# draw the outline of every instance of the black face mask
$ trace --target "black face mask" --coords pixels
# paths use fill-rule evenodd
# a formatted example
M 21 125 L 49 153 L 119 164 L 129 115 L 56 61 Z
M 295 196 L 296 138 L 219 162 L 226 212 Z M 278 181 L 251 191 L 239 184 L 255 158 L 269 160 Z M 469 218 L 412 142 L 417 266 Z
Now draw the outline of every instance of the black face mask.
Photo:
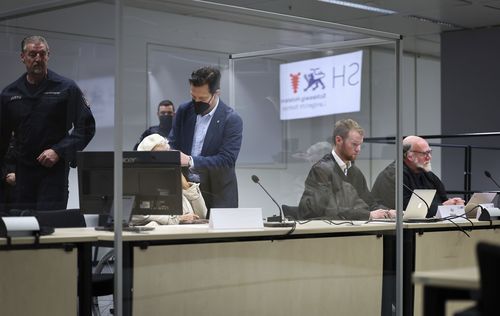
M 192 102 L 194 106 L 194 110 L 197 115 L 204 114 L 210 107 L 210 102 L 214 96 L 213 94 L 212 96 L 209 101 L 209 102 L 198 101 L 195 101 L 193 98 Z
M 159 126 L 160 134 L 165 137 L 167 137 L 172 127 L 173 121 L 173 116 L 169 115 L 162 115 L 160 116 L 159 117 L 160 124 Z
M 197 115 L 199 115 L 204 113 L 209 109 L 210 105 L 209 103 L 200 101 L 196 101 L 192 100 L 194 106 L 194 110 Z

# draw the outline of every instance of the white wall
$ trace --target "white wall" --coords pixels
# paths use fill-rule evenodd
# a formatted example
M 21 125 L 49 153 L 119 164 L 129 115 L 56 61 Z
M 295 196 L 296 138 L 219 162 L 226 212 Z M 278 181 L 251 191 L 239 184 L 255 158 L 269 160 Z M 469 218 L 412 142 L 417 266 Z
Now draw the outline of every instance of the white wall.
M 306 32 L 256 26 L 127 7 L 124 11 L 124 41 L 122 49 L 124 63 L 122 104 L 124 113 L 124 148 L 131 148 L 140 134 L 152 120 L 151 107 L 155 107 L 157 101 L 150 98 L 148 84 L 148 47 L 159 45 L 167 51 L 183 49 L 222 55 L 288 45 L 299 39 L 304 43 L 308 41 Z M 316 143 L 330 139 L 334 121 L 340 118 L 353 117 L 365 127 L 368 136 L 395 136 L 394 60 L 390 50 L 381 49 L 366 50 L 363 74 L 362 112 L 282 123 L 279 128 L 264 125 L 259 121 L 250 121 L 243 117 L 245 126 L 256 126 L 273 135 L 278 132 L 283 134 L 283 142 L 276 154 L 286 158 L 260 165 L 238 165 L 237 170 L 241 207 L 261 206 L 267 215 L 273 214 L 276 207 L 250 179 L 251 174 L 257 174 L 279 203 L 296 205 L 302 193 L 304 181 L 312 162 L 294 158 Z M 111 45 L 113 36 L 113 7 L 100 3 L 86 5 L 14 20 L 4 23 L 3 34 L 17 36 L 12 42 L 12 52 L 16 52 L 19 39 L 23 34 L 40 33 L 49 37 L 49 43 L 55 40 L 63 43 L 85 43 L 93 45 Z M 412 54 L 404 57 L 404 105 L 404 133 L 439 133 L 440 128 L 439 61 L 431 58 L 418 58 Z M 394 158 L 393 152 L 380 144 L 366 147 L 357 164 L 365 170 L 369 184 L 374 180 L 378 171 Z M 60 53 L 67 45 L 58 45 L 53 48 L 51 68 L 76 80 L 101 78 L 103 74 L 84 76 L 74 71 L 75 60 L 82 60 L 82 51 L 74 51 L 62 60 Z M 243 113 L 251 109 L 253 96 L 259 93 L 250 86 L 235 97 L 235 108 Z M 108 52 L 85 61 L 86 65 L 96 64 L 108 74 L 113 75 L 114 56 Z M 23 71 L 21 65 L 3 60 L 2 67 L 6 75 L 2 77 L 2 86 L 12 81 Z M 176 102 L 189 99 L 187 79 L 190 73 L 180 73 L 178 79 L 180 84 L 175 88 Z M 69 208 L 77 206 L 77 190 L 75 172 L 71 176 Z M 94 145 L 105 138 L 99 137 L 92 142 L 91 148 L 104 150 L 112 147 L 112 138 Z M 257 142 L 244 143 L 244 152 L 259 151 L 259 144 L 268 141 L 261 136 Z M 229 89 L 223 88 L 222 99 L 229 103 Z M 111 110 L 113 106 L 108 97 L 105 102 Z M 327 33 L 323 40 L 331 41 Z M 167 92 L 171 85 L 165 84 Z M 109 130 L 104 135 L 113 135 Z M 314 36 L 315 41 L 322 36 Z

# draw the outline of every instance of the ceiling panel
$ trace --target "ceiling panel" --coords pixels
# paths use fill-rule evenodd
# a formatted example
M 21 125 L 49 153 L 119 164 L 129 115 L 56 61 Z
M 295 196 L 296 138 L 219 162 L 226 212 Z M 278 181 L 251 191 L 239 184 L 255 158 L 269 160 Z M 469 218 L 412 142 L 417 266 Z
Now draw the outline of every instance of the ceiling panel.
M 403 35 L 405 40 L 404 44 L 405 50 L 425 54 L 439 56 L 439 37 L 442 32 L 463 29 L 468 29 L 500 25 L 500 0 L 351 0 L 354 2 L 397 11 L 395 15 L 385 15 L 378 13 L 325 3 L 315 0 L 213 0 L 211 2 L 285 14 L 373 29 Z M 1 0 L 0 5 L 0 20 L 10 13 L 34 10 L 38 8 L 42 10 L 52 5 L 75 4 L 86 1 L 52 0 L 43 1 L 35 0 Z M 143 0 L 139 1 L 127 0 L 127 5 L 134 4 L 143 7 L 154 7 L 162 3 L 182 3 L 184 7 L 188 0 Z M 436 23 L 440 21 L 452 24 L 450 25 L 443 25 Z M 183 14 L 197 14 L 184 10 Z M 260 23 L 257 18 L 254 23 Z M 199 14 L 204 14 L 201 10 Z M 416 19 L 420 17 L 425 19 Z
M 404 35 L 405 40 L 404 47 L 408 50 L 423 54 L 439 56 L 440 34 L 445 31 L 500 25 L 500 0 L 377 0 L 367 1 L 353 0 L 352 2 L 393 10 L 399 13 L 392 15 L 387 15 L 325 3 L 315 0 L 214 0 L 213 2 L 281 13 L 328 21 Z M 442 25 L 437 22 L 445 22 L 451 25 Z

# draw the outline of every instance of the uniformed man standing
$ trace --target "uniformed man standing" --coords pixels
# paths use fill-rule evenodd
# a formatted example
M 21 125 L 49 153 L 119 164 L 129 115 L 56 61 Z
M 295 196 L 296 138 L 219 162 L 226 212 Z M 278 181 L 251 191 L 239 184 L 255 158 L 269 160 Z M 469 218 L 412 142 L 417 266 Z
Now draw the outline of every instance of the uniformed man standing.
M 13 131 L 16 138 L 16 178 L 18 209 L 30 209 L 43 210 L 66 209 L 68 196 L 68 176 L 70 163 L 74 165 L 76 152 L 85 148 L 95 134 L 95 121 L 88 104 L 84 98 L 83 94 L 74 81 L 60 76 L 47 68 L 50 50 L 47 42 L 42 36 L 28 36 L 21 43 L 21 60 L 26 67 L 27 72 L 3 90 L 0 96 L 0 164 L 4 165 L 4 157 Z

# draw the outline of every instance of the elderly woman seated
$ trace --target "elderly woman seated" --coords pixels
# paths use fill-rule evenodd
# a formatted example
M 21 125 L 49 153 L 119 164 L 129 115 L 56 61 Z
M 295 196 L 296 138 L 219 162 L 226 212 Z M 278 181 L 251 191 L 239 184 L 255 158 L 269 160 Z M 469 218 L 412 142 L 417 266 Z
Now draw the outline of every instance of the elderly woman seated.
M 183 215 L 134 215 L 131 222 L 135 225 L 144 225 L 148 226 L 159 225 L 168 225 L 191 222 L 206 218 L 207 210 L 203 197 L 199 188 L 199 184 L 188 182 L 181 173 L 182 189 L 182 199 Z M 153 134 L 144 138 L 138 146 L 137 151 L 168 151 L 170 148 L 167 139 L 158 134 Z

